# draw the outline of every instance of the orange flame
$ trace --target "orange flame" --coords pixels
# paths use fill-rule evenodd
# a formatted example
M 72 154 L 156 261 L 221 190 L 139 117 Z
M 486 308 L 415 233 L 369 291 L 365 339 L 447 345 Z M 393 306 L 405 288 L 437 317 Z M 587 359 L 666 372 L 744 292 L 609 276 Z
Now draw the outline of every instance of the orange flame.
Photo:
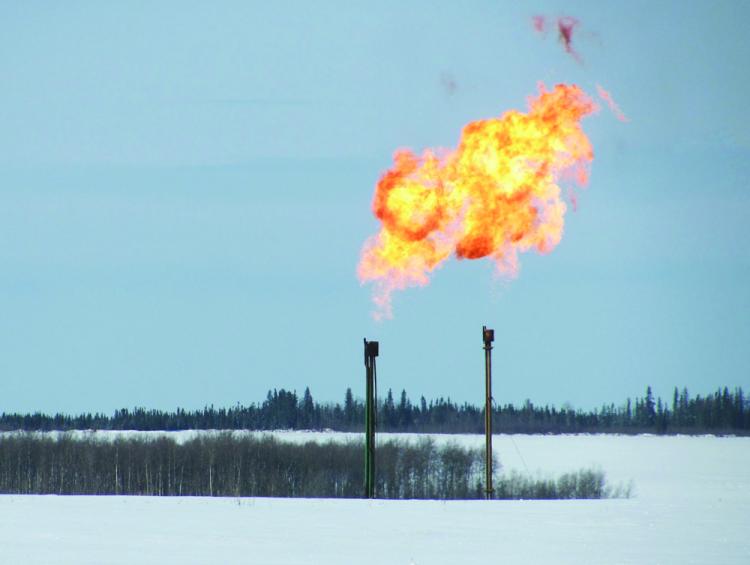
M 360 282 L 375 281 L 376 319 L 392 317 L 391 296 L 393 291 L 428 284 L 430 273 L 453 254 L 459 259 L 493 258 L 500 272 L 512 276 L 518 272 L 517 254 L 533 248 L 544 254 L 550 251 L 561 241 L 566 208 L 557 182 L 562 173 L 572 172 L 577 183 L 585 186 L 588 176 L 587 166 L 593 159 L 592 146 L 580 126 L 580 119 L 595 110 L 597 105 L 576 85 L 558 85 L 548 93 L 541 84 L 539 96 L 529 100 L 530 111 L 526 114 L 512 110 L 497 118 L 473 122 L 464 127 L 458 149 L 447 153 L 426 149 L 420 157 L 406 148 L 395 153 L 393 167 L 384 173 L 377 184 L 372 210 L 382 224 L 380 232 L 365 243 L 358 268 Z

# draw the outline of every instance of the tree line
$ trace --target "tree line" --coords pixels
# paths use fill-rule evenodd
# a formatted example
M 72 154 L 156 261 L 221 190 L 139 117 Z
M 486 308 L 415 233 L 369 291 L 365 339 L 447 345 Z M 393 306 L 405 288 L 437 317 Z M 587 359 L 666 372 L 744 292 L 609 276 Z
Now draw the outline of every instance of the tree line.
M 363 496 L 364 466 L 364 447 L 361 441 L 294 444 L 277 440 L 271 436 L 239 436 L 224 432 L 216 435 L 204 435 L 181 444 L 168 437 L 120 437 L 110 442 L 89 438 L 77 439 L 65 434 L 55 437 L 21 433 L 0 435 L 0 494 L 204 496 L 248 496 L 353 498 Z M 428 438 L 415 442 L 389 440 L 379 444 L 377 450 L 376 494 L 378 498 L 401 499 L 483 499 L 483 451 L 450 444 L 438 446 Z M 627 488 L 609 486 L 601 470 L 581 470 L 553 478 L 531 477 L 514 473 L 496 475 L 495 498 L 518 499 L 599 498 L 630 496 Z
M 498 433 L 614 433 L 701 434 L 706 433 L 747 435 L 750 431 L 750 403 L 741 388 L 719 388 L 713 394 L 690 396 L 687 389 L 675 389 L 671 401 L 654 398 L 650 385 L 642 398 L 629 399 L 619 406 L 611 404 L 587 411 L 574 408 L 536 405 L 528 400 L 521 406 L 506 404 L 493 407 L 493 432 Z M 347 389 L 343 403 L 320 403 L 313 399 L 310 389 L 306 388 L 301 398 L 296 392 L 283 389 L 269 391 L 264 402 L 225 408 L 207 406 L 202 409 L 165 411 L 141 408 L 116 410 L 112 415 L 86 413 L 77 415 L 35 413 L 31 414 L 3 413 L 0 417 L 0 430 L 16 430 L 39 431 L 85 429 L 126 430 L 247 429 L 251 430 L 306 429 L 362 432 L 364 427 L 364 402 Z M 443 398 L 427 401 L 423 396 L 414 404 L 403 390 L 397 400 L 390 389 L 383 399 L 379 399 L 377 413 L 379 431 L 392 432 L 455 433 L 484 433 L 484 408 L 467 403 L 459 404 Z

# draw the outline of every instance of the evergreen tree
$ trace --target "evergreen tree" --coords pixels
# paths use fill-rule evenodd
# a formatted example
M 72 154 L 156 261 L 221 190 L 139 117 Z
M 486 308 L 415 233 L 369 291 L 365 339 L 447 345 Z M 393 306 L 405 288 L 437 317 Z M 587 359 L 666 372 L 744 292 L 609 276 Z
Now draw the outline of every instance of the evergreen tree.
M 626 425 L 629 426 L 632 424 L 632 413 L 631 400 L 628 396 L 627 400 L 625 418 L 626 416 Z
M 301 417 L 303 428 L 311 428 L 315 427 L 315 406 L 309 387 L 306 387 L 302 401 L 301 412 Z
M 398 425 L 399 429 L 406 430 L 411 428 L 413 418 L 412 417 L 412 406 L 407 397 L 406 391 L 402 389 L 402 391 L 398 408 Z
M 644 407 L 645 413 L 646 424 L 650 427 L 654 426 L 656 421 L 656 416 L 655 405 L 652 392 L 650 384 L 647 388 L 647 390 Z
M 392 389 L 389 388 L 386 399 L 383 405 L 383 417 L 381 421 L 384 423 L 386 430 L 390 431 L 396 429 L 398 421 L 396 409 L 392 392 Z
M 344 419 L 348 427 L 354 425 L 356 416 L 355 411 L 355 406 L 354 399 L 352 393 L 351 388 L 347 388 L 345 396 L 344 409 Z

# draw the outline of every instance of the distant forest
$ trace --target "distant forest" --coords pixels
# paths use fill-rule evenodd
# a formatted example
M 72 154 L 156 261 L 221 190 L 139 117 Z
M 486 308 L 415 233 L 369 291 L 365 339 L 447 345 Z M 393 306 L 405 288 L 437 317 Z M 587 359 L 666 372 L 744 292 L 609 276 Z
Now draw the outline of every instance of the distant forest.
M 740 387 L 730 391 L 726 386 L 712 394 L 690 396 L 687 389 L 675 390 L 670 401 L 654 398 L 650 385 L 644 397 L 628 400 L 620 406 L 609 404 L 590 411 L 535 405 L 528 400 L 521 406 L 507 404 L 493 408 L 493 432 L 498 433 L 584 433 L 729 434 L 750 435 L 750 403 Z M 343 403 L 316 403 L 308 387 L 300 398 L 296 392 L 282 389 L 269 391 L 265 401 L 244 406 L 239 404 L 229 408 L 216 408 L 212 405 L 191 412 L 179 408 L 172 412 L 141 408 L 116 410 L 112 416 L 101 414 L 57 415 L 4 413 L 0 417 L 0 430 L 61 431 L 77 429 L 128 430 L 247 429 L 251 430 L 302 429 L 361 432 L 364 427 L 364 402 L 353 397 L 351 389 L 347 389 Z M 397 400 L 389 389 L 387 393 L 378 403 L 378 430 L 385 432 L 482 433 L 484 429 L 484 408 L 466 403 L 458 404 L 444 398 L 428 401 L 423 397 L 414 404 L 403 390 Z

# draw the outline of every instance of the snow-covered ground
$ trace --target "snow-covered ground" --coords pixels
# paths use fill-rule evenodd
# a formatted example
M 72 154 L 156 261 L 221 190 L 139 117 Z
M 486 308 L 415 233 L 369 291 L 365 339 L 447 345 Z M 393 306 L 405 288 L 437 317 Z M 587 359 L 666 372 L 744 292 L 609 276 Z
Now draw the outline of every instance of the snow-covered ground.
M 597 436 L 547 436 L 499 435 L 494 438 L 495 451 L 505 468 L 552 475 L 594 465 L 604 470 L 612 483 L 634 481 L 635 497 L 627 500 L 559 501 L 474 501 L 470 502 L 102 497 L 0 496 L 0 564 L 113 563 L 402 564 L 523 563 L 588 564 L 643 563 L 750 564 L 750 438 L 717 437 Z M 346 434 L 303 432 L 274 432 L 278 437 L 291 441 L 346 439 Z M 438 441 L 483 446 L 483 436 L 433 436 Z M 193 436 L 197 432 L 176 432 L 178 442 Z M 113 433 L 97 432 L 97 437 L 112 439 Z

